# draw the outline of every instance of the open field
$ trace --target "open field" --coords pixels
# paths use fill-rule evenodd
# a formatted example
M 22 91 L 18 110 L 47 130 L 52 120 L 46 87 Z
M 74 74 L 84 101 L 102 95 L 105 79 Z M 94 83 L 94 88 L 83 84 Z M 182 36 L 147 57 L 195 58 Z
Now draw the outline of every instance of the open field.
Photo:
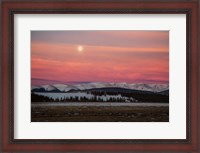
M 31 108 L 31 121 L 34 122 L 169 122 L 169 105 L 162 103 L 97 103 L 93 102 L 89 103 L 84 102 L 80 103 L 72 102 L 74 103 L 32 103 Z

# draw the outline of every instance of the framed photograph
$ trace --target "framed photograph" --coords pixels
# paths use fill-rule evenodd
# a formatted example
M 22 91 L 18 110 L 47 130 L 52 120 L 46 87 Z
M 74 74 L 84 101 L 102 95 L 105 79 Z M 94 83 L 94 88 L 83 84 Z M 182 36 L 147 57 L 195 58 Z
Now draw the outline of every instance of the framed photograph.
M 54 0 L 28 1 L 22 1 L 2 0 L 1 5 L 1 73 L 0 103 L 1 152 L 140 152 L 152 152 L 156 151 L 163 152 L 200 152 L 199 143 L 200 132 L 199 123 L 199 65 L 199 0 L 186 1 L 182 0 L 176 1 L 142 1 L 133 0 L 127 1 L 75 1 L 58 1 Z

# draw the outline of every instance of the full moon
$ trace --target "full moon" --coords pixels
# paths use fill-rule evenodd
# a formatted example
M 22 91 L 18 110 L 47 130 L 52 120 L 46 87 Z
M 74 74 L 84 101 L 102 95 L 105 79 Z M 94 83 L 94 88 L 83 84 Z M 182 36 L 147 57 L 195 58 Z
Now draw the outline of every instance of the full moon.
M 78 46 L 78 50 L 79 52 L 83 51 L 83 47 L 82 46 Z

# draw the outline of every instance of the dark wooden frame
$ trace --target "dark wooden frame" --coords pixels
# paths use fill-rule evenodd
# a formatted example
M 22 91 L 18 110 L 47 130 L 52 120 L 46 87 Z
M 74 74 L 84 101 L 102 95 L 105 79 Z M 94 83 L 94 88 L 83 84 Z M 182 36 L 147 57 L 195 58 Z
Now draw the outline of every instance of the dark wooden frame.
M 200 1 L 196 0 L 114 0 L 103 1 L 95 0 L 97 1 L 88 0 L 90 1 L 73 0 L 26 0 L 5 0 L 0 1 L 1 9 L 1 38 L 1 46 L 0 53 L 1 57 L 0 78 L 0 82 L 1 86 L 0 91 L 0 128 L 1 132 L 0 136 L 1 140 L 1 145 L 0 152 L 46 152 L 51 151 L 59 152 L 57 151 L 74 152 L 98 152 L 102 151 L 119 152 L 146 152 L 144 151 L 152 152 L 156 151 L 163 152 L 193 152 L 195 153 L 200 152 L 199 136 L 200 138 L 200 120 L 198 120 L 200 116 L 199 97 L 198 93 L 199 93 L 199 48 L 198 43 L 200 34 L 198 25 L 199 20 L 198 20 L 200 12 L 198 6 Z M 149 13 L 158 14 L 187 14 L 187 83 L 187 138 L 183 140 L 176 139 L 170 140 L 149 140 L 145 139 L 141 140 L 134 140 L 130 139 L 126 140 L 112 140 L 114 139 L 106 140 L 99 139 L 91 140 L 41 140 L 17 140 L 13 138 L 14 130 L 14 118 L 13 114 L 14 106 L 14 49 L 14 28 L 14 14 L 31 14 L 40 13 L 45 14 L 54 13 L 72 13 L 81 14 L 85 13 L 94 14 L 132 14 L 130 13 L 143 14 Z

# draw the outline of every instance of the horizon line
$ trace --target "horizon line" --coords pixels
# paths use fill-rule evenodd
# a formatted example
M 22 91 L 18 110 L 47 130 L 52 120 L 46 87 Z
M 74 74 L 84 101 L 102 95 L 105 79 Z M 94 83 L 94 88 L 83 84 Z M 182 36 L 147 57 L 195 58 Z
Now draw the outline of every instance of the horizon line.
M 169 84 L 169 81 L 161 80 L 143 80 L 145 81 L 138 80 L 130 82 L 131 81 L 126 82 L 128 81 L 122 81 L 118 82 L 114 81 L 106 82 L 108 81 L 63 81 L 53 80 L 45 79 L 35 78 L 31 78 L 31 86 L 38 86 L 35 84 L 42 85 L 58 84 L 76 84 L 91 83 L 95 83 L 93 82 L 98 83 L 126 83 L 131 84 L 129 83 L 142 84 Z M 33 80 L 38 81 L 44 82 L 42 83 L 33 83 L 32 79 Z M 50 83 L 47 83 L 48 81 Z M 44 83 L 45 81 L 46 83 Z

